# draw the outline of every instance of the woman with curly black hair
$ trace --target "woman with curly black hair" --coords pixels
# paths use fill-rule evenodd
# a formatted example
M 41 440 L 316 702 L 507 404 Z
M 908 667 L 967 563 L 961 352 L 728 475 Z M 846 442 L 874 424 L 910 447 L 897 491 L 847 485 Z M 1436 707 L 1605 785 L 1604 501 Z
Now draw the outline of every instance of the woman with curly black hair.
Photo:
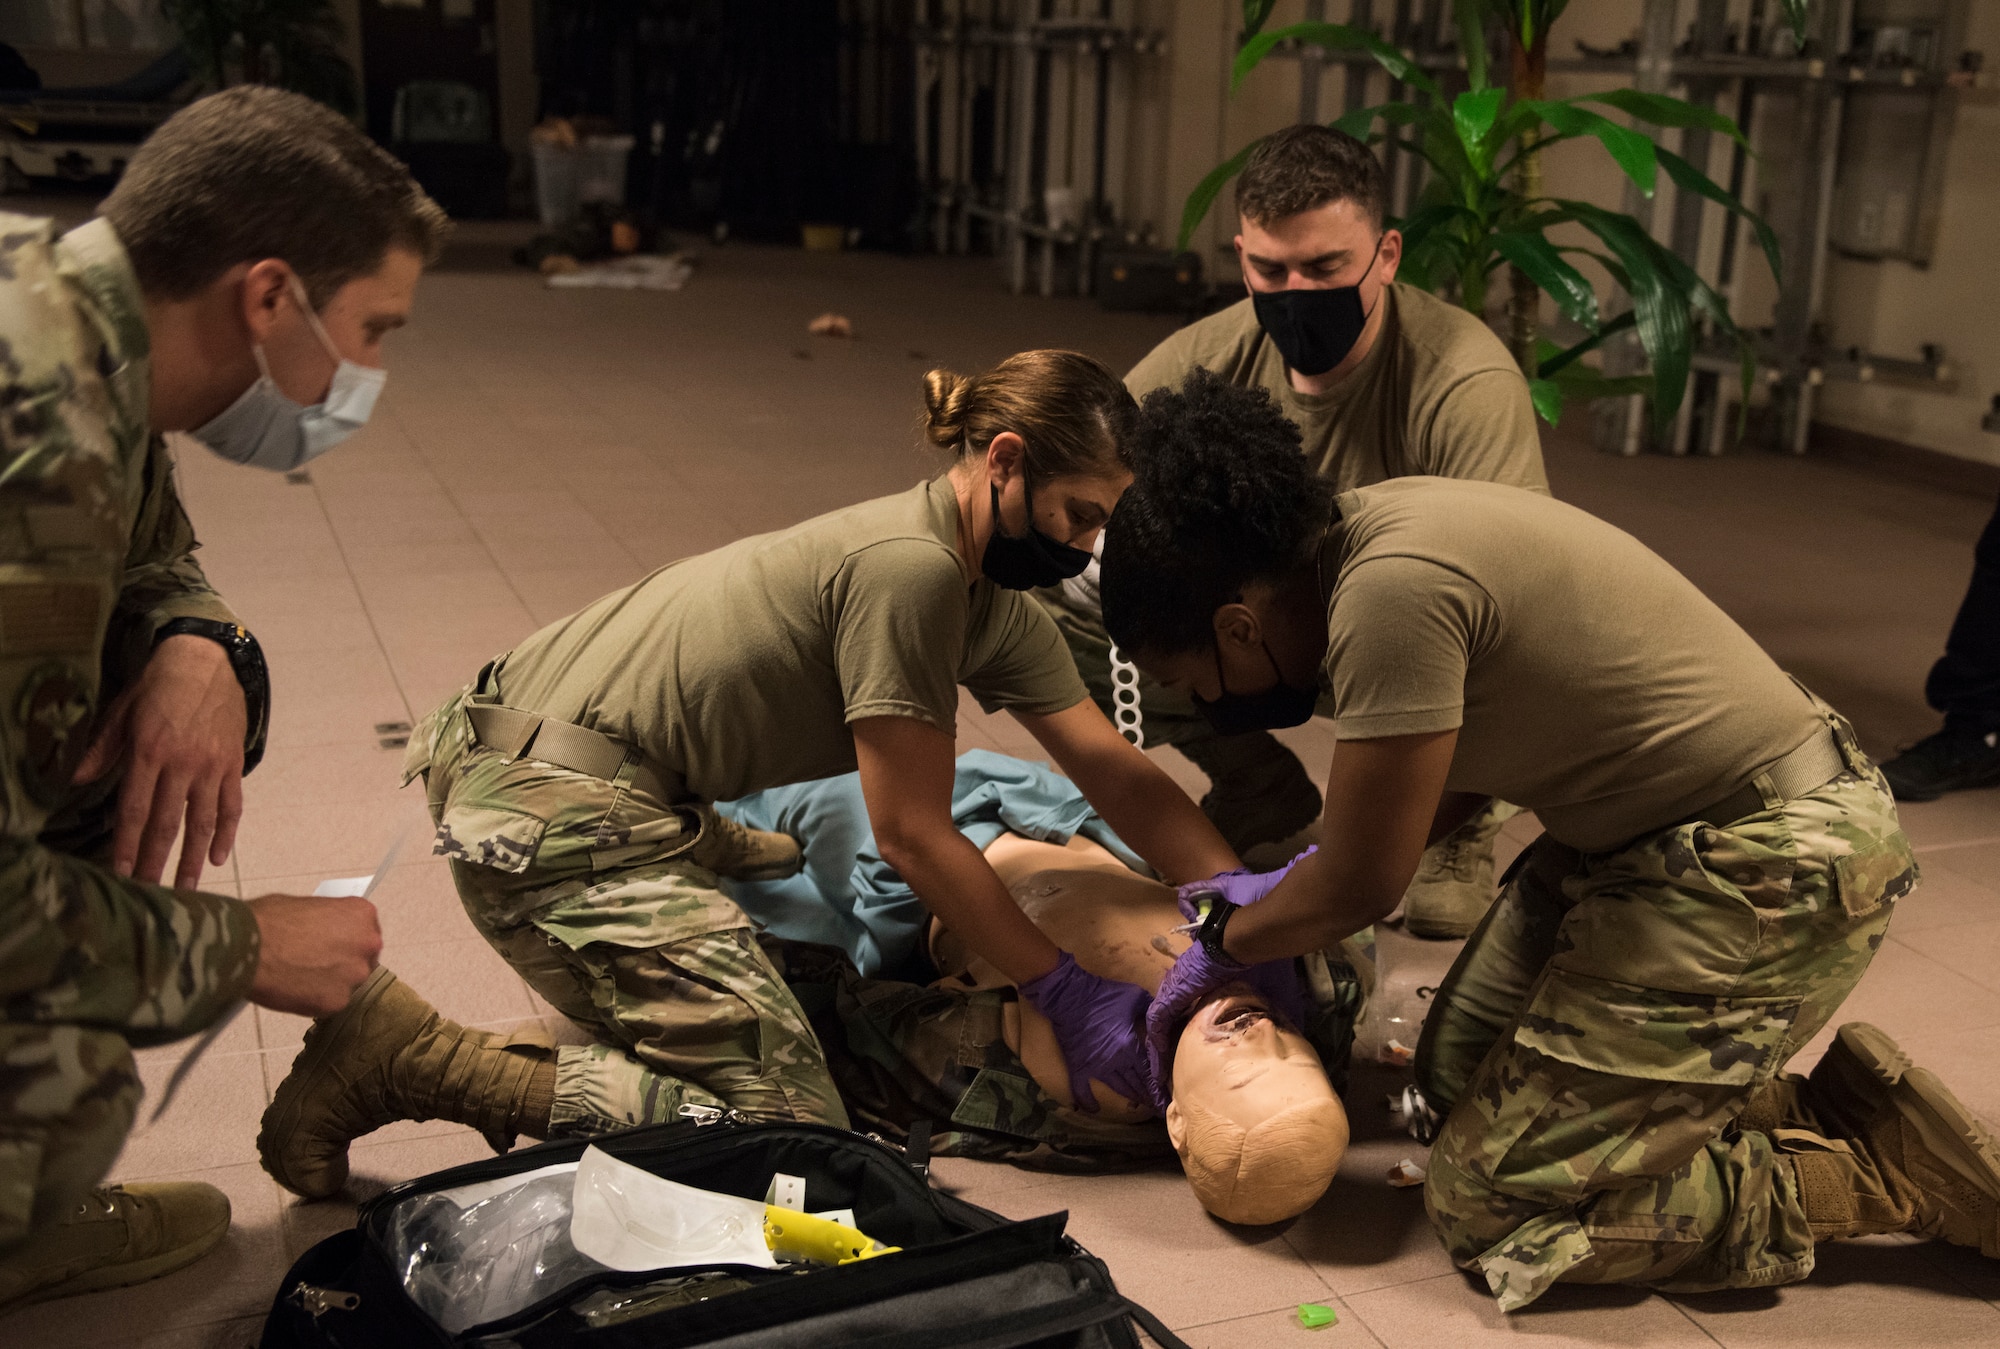
M 1331 717 L 1340 743 L 1327 774 L 1320 846 L 1274 874 L 1233 873 L 1183 890 L 1191 917 L 1200 891 L 1216 891 L 1198 941 L 1167 976 L 1148 1015 L 1156 1066 L 1190 1000 L 1234 979 L 1278 980 L 1296 955 L 1334 943 L 1391 913 L 1425 846 L 1491 795 L 1534 809 L 1544 827 L 1435 997 L 1417 1057 L 1418 1086 L 1444 1118 L 1425 1182 L 1429 1214 L 1457 1262 L 1482 1273 L 1507 1311 L 1527 1305 L 1558 1280 L 1693 1290 L 1785 1284 L 1810 1273 L 1817 1239 L 1915 1230 L 2000 1252 L 2000 1145 L 1948 1091 L 1875 1028 L 1851 1022 L 1809 1080 L 1778 1071 L 1828 1020 L 1865 969 L 1916 869 L 1885 784 L 1841 717 L 1785 675 L 1742 629 L 1643 544 L 1576 508 L 1509 486 L 1419 477 L 1333 494 L 1307 471 L 1295 431 L 1265 396 L 1197 372 L 1181 389 L 1147 396 L 1135 440 L 1138 475 L 1109 524 L 1101 580 L 1110 636 L 1163 685 L 1186 691 L 1219 727 L 1296 725 L 1318 710 Z

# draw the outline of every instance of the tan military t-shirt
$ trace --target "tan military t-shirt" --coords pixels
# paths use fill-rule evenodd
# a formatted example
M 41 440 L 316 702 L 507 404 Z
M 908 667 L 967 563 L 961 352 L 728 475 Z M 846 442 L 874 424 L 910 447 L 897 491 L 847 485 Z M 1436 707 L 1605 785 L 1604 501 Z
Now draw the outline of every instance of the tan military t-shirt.
M 1054 623 L 1026 596 L 981 580 L 968 586 L 956 549 L 959 509 L 948 477 L 670 565 L 527 638 L 505 661 L 500 689 L 507 704 L 584 725 L 640 748 L 684 776 L 691 791 L 707 800 L 727 800 L 770 787 L 853 771 L 857 762 L 849 722 L 872 716 L 908 716 L 952 735 L 961 683 L 987 708 L 1051 714 L 1084 701 L 1087 693 Z
M 1301 430 L 1304 452 L 1319 474 L 1341 491 L 1404 476 L 1427 475 L 1500 482 L 1547 492 L 1537 428 L 1526 384 L 1504 346 L 1485 324 L 1456 306 L 1415 288 L 1396 283 L 1383 291 L 1389 310 L 1373 347 L 1357 368 L 1325 395 L 1303 395 L 1292 389 L 1282 357 L 1262 329 L 1248 298 L 1168 337 L 1126 375 L 1126 384 L 1136 397 L 1163 386 L 1177 386 L 1194 367 L 1206 368 L 1241 386 L 1265 389 Z
M 1329 630 L 1321 706 L 1345 741 L 1458 729 L 1448 788 L 1491 795 L 1533 809 L 1552 837 L 1586 852 L 1609 849 L 1712 803 L 1809 738 L 1821 724 L 1809 699 L 1744 631 L 1685 578 L 1635 539 L 1601 520 L 1547 497 L 1497 485 L 1418 476 L 1343 493 L 1319 561 Z

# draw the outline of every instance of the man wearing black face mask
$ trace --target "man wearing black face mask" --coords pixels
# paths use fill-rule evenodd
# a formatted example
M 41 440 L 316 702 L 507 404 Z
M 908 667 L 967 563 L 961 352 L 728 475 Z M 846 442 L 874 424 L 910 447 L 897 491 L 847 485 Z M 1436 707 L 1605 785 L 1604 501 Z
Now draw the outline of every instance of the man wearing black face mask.
M 1379 163 L 1363 143 L 1328 127 L 1301 125 L 1278 132 L 1263 142 L 1238 179 L 1236 249 L 1250 297 L 1167 338 L 1125 377 L 1134 395 L 1181 384 L 1193 369 L 1206 369 L 1239 386 L 1264 389 L 1301 431 L 1303 453 L 1321 477 L 1343 491 L 1398 477 L 1426 475 L 1489 481 L 1548 491 L 1528 388 L 1502 344 L 1482 322 L 1446 301 L 1395 281 L 1403 244 L 1399 231 L 1383 228 L 1386 186 Z M 1145 743 L 1175 745 L 1212 780 L 1202 806 L 1238 851 L 1291 837 L 1319 817 L 1319 793 L 1301 764 L 1267 730 L 1305 720 L 1303 706 L 1218 709 L 1205 719 L 1184 698 L 1141 684 Z M 1404 912 L 1412 931 L 1438 937 L 1465 936 L 1492 898 L 1491 841 L 1510 810 L 1503 805 L 1478 817 L 1426 855 Z M 1099 703 L 1111 711 L 1110 644 L 1100 624 L 1095 568 L 1045 597 Z

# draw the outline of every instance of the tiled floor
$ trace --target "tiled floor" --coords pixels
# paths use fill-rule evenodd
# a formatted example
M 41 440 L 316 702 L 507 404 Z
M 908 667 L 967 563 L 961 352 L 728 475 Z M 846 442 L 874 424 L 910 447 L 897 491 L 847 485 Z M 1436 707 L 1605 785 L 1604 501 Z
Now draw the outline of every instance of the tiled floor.
M 446 270 L 424 282 L 416 324 L 394 340 L 391 381 L 373 426 L 294 483 L 185 452 L 183 482 L 211 576 L 266 643 L 277 689 L 271 755 L 252 778 L 238 856 L 210 883 L 249 896 L 367 872 L 423 807 L 397 788 L 399 752 L 378 747 L 379 725 L 413 720 L 532 628 L 667 560 L 915 481 L 933 465 L 914 439 L 920 374 L 931 363 L 971 370 L 1027 345 L 1079 346 L 1123 369 L 1170 327 L 1163 319 L 1106 315 L 1085 302 L 1008 298 L 987 264 L 730 248 L 713 252 L 682 294 L 551 291 L 523 273 Z M 1769 1292 L 1671 1299 L 1618 1289 L 1560 1289 L 1511 1321 L 1449 1265 L 1426 1226 L 1418 1191 L 1388 1188 L 1386 1168 L 1421 1151 L 1389 1130 L 1383 1103 L 1394 1075 L 1368 1067 L 1351 1094 L 1357 1141 L 1331 1192 L 1314 1211 L 1281 1229 L 1232 1230 L 1203 1217 L 1177 1174 L 1065 1179 L 947 1160 L 937 1173 L 961 1194 L 1015 1216 L 1067 1208 L 1075 1236 L 1108 1260 L 1122 1288 L 1203 1347 L 1301 1343 L 1469 1347 L 1528 1335 L 1545 1344 L 1886 1346 L 2000 1343 L 2000 1265 L 1951 1248 L 1892 1239 L 1830 1247 L 1809 1284 Z M 1747 455 L 1716 461 L 1618 460 L 1594 454 L 1564 432 L 1549 441 L 1556 490 L 1633 530 L 1686 570 L 1787 664 L 1853 716 L 1876 751 L 1928 729 L 1918 691 L 1966 576 L 1970 544 L 1990 505 L 1820 462 Z M 250 1342 L 285 1266 L 310 1243 L 352 1222 L 351 1203 L 298 1204 L 262 1175 L 251 1146 L 259 1114 L 300 1040 L 300 1019 L 260 1012 L 242 1017 L 193 1072 L 167 1117 L 134 1133 L 113 1178 L 196 1177 L 221 1186 L 235 1202 L 236 1227 L 216 1255 L 153 1286 L 36 1307 L 0 1320 L 0 1345 L 240 1346 Z M 1990 1118 L 2000 1120 L 2000 793 L 1981 793 L 1907 811 L 1927 872 L 1848 1012 L 1884 1023 Z M 390 963 L 453 1017 L 502 1026 L 545 1011 L 468 927 L 439 864 L 411 849 L 378 894 Z M 358 1192 L 486 1154 L 470 1131 L 432 1123 L 389 1128 L 355 1149 Z M 1452 949 L 1389 936 L 1395 984 L 1433 982 Z M 1021 751 L 1026 738 L 966 705 L 963 743 Z M 855 318 L 855 341 L 808 338 L 805 322 L 827 308 Z M 1290 1319 L 1302 1300 L 1336 1306 L 1339 1325 L 1308 1334 Z M 141 1055 L 155 1093 L 186 1046 Z M 1320 765 L 1324 729 L 1295 733 Z M 1529 836 L 1526 820 L 1509 827 L 1509 852 Z

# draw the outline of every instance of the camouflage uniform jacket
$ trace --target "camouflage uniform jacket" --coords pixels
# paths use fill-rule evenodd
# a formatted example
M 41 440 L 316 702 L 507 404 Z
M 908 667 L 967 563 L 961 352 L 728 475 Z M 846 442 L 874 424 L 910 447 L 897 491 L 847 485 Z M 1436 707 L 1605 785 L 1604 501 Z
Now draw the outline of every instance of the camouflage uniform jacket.
M 59 240 L 51 222 L 0 213 L 0 813 L 0 994 L 8 1023 L 81 1024 L 119 1030 L 133 1044 L 160 1043 L 200 1029 L 245 992 L 257 966 L 258 934 L 251 912 L 237 900 L 132 882 L 89 860 L 120 774 L 81 789 L 69 785 L 103 708 L 144 668 L 158 627 L 177 616 L 235 621 L 194 560 L 195 538 L 174 490 L 172 460 L 160 436 L 148 434 L 149 340 L 138 282 L 109 223 L 95 219 Z

